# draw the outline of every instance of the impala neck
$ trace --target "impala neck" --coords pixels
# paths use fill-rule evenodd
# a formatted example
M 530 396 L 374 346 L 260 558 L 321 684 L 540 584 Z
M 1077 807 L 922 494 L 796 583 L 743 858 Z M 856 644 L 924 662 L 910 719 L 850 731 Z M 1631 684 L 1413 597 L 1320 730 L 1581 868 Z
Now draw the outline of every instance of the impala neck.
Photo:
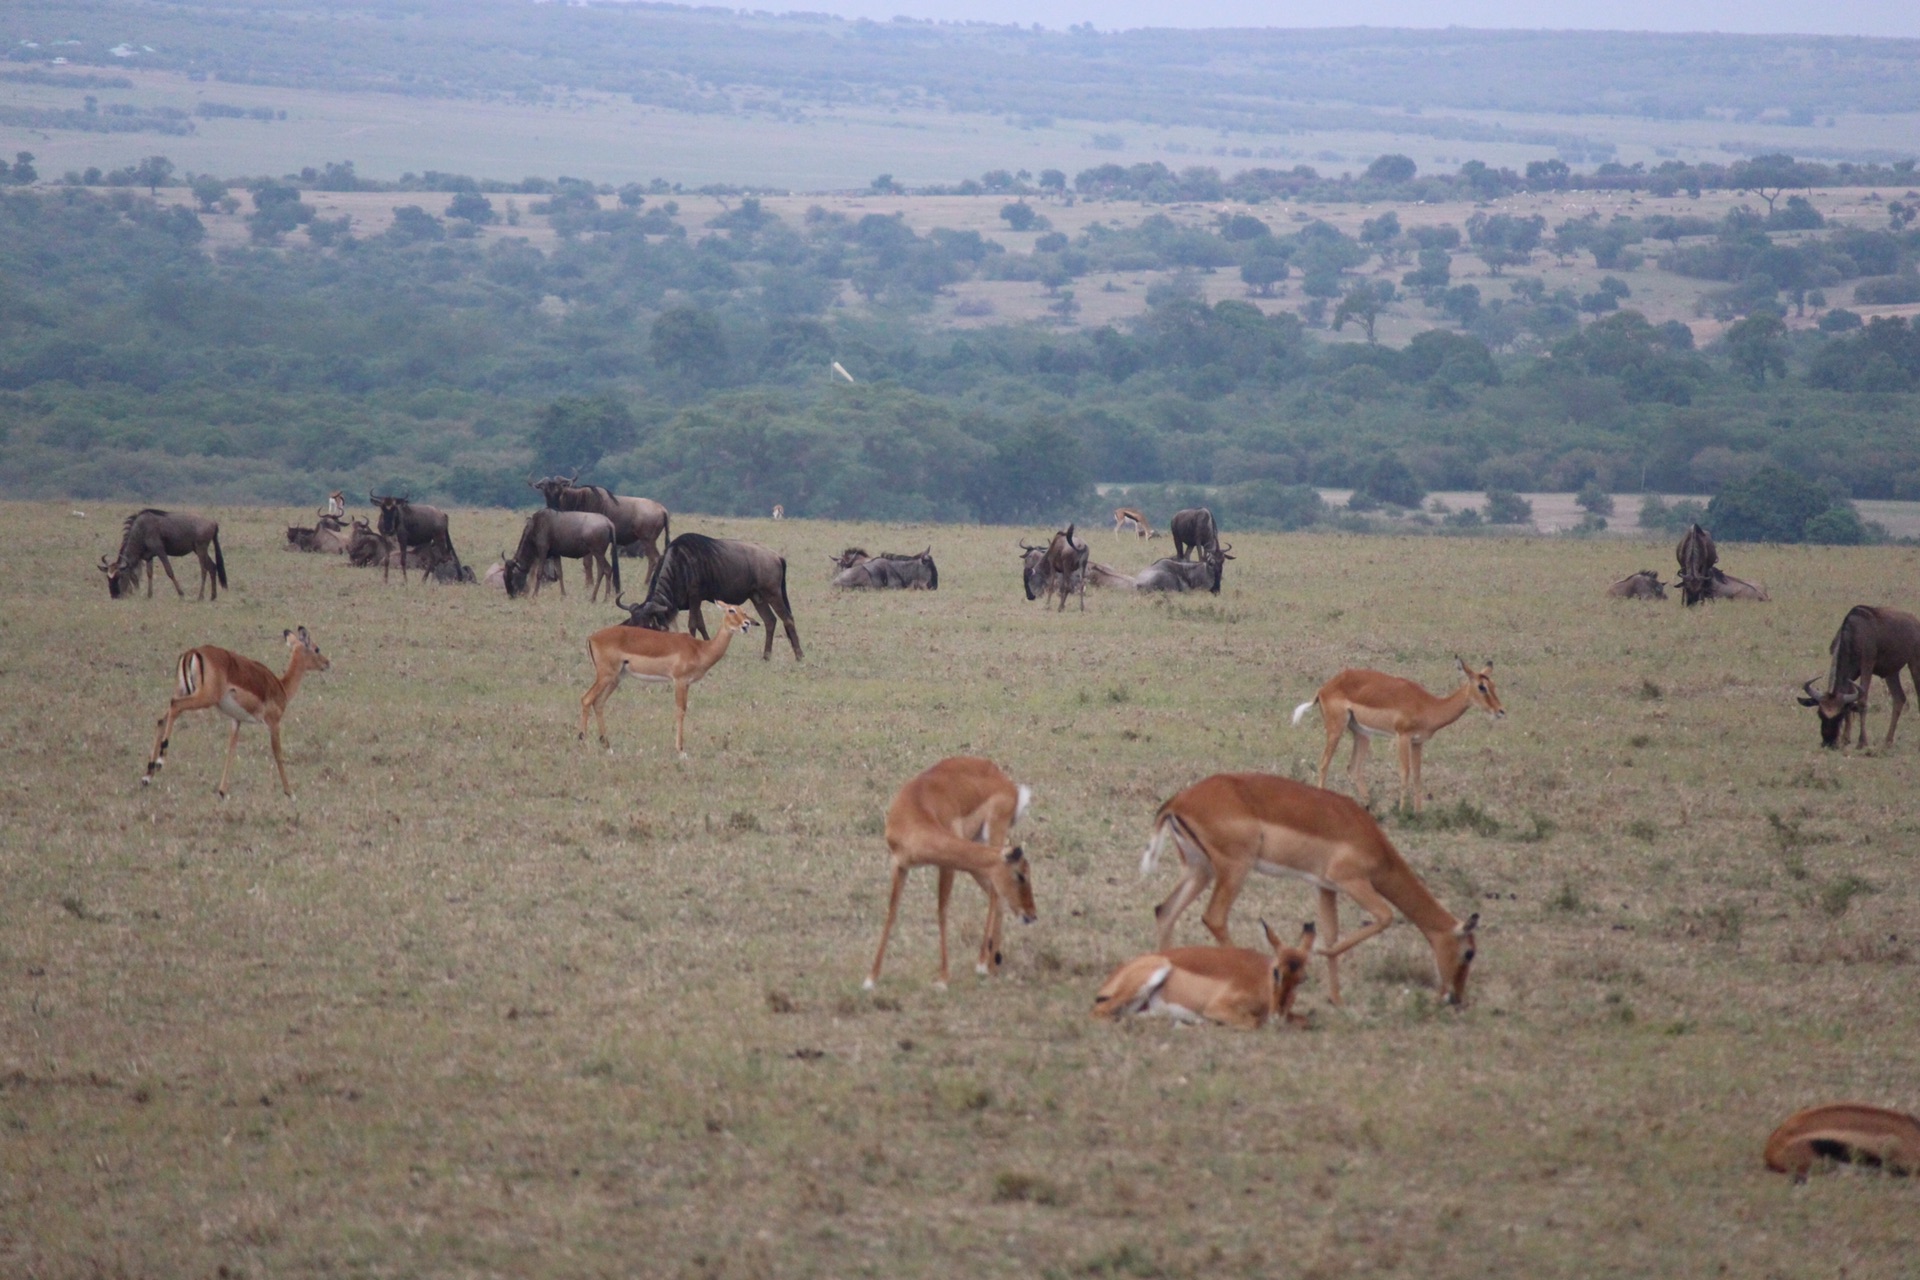
M 312 668 L 305 650 L 294 652 L 286 670 L 280 678 L 280 682 L 284 691 L 285 699 L 290 702 L 295 695 L 305 673 Z
M 1442 935 L 1451 936 L 1460 921 L 1442 905 L 1388 841 L 1387 848 L 1394 853 L 1395 866 L 1392 873 L 1375 881 L 1374 887 L 1412 923 L 1431 939 Z
M 1473 687 L 1472 680 L 1468 679 L 1456 690 L 1445 697 L 1435 699 L 1431 711 L 1431 721 L 1429 732 L 1435 732 L 1450 725 L 1463 716 L 1472 704 L 1471 698 Z

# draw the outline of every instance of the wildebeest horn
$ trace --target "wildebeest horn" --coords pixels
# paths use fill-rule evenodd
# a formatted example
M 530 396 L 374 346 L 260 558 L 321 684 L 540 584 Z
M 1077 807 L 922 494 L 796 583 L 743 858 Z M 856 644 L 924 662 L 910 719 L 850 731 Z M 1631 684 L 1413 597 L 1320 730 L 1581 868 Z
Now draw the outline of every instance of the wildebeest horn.
M 573 469 L 572 474 L 567 477 L 569 485 L 575 484 L 582 468 L 576 465 Z
M 103 554 L 100 558 L 98 569 L 103 572 L 111 572 L 112 570 L 107 557 Z

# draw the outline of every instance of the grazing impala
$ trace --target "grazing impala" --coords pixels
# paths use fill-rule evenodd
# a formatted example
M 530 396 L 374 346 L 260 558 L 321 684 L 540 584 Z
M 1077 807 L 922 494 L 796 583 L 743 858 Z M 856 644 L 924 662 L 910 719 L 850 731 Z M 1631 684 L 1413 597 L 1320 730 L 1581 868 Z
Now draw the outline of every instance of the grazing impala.
M 1114 531 L 1118 537 L 1130 528 L 1142 539 L 1151 539 L 1160 537 L 1160 533 L 1152 528 L 1146 516 L 1137 509 L 1122 507 L 1113 512 Z
M 734 635 L 745 634 L 754 623 L 736 605 L 724 605 L 717 635 L 711 639 L 697 638 L 688 633 L 665 632 L 623 623 L 601 629 L 588 638 L 587 647 L 595 672 L 595 680 L 581 701 L 579 739 L 585 741 L 589 712 L 597 718 L 600 743 L 611 751 L 604 718 L 604 705 L 627 674 L 652 683 L 673 683 L 675 698 L 675 751 L 684 758 L 684 726 L 690 688 L 724 657 Z
M 1455 657 L 1465 683 L 1445 698 L 1433 695 L 1414 682 L 1372 670 L 1344 669 L 1320 688 L 1315 698 L 1295 708 L 1292 720 L 1297 726 L 1317 703 L 1327 736 L 1316 785 L 1325 787 L 1328 769 L 1343 734 L 1351 730 L 1355 741 L 1347 771 L 1362 804 L 1369 802 L 1364 772 L 1372 737 L 1395 737 L 1401 778 L 1400 806 L 1405 807 L 1410 795 L 1415 812 L 1422 810 L 1421 761 L 1424 743 L 1476 705 L 1498 720 L 1505 714 L 1494 688 L 1490 662 L 1477 672 Z
M 141 783 L 150 784 L 153 774 L 164 765 L 172 727 L 181 714 L 214 708 L 234 721 L 217 794 L 224 799 L 242 725 L 260 722 L 268 727 L 272 754 L 286 796 L 293 797 L 282 757 L 280 723 L 306 672 L 329 670 L 330 662 L 313 643 L 304 627 L 282 633 L 290 651 L 289 667 L 278 677 L 262 663 L 216 646 L 201 646 L 184 652 L 177 663 L 176 690 L 159 725 L 154 747 Z
M 1805 1109 L 1793 1114 L 1776 1129 L 1766 1144 L 1764 1156 L 1768 1169 L 1792 1174 L 1796 1181 L 1804 1181 L 1815 1161 L 1821 1158 L 1879 1166 L 1892 1173 L 1920 1174 L 1920 1117 L 1866 1104 L 1836 1103 Z
M 1243 773 L 1209 776 L 1167 800 L 1155 817 L 1152 837 L 1142 861 L 1142 875 L 1150 874 L 1167 845 L 1177 848 L 1186 870 L 1172 893 L 1155 908 L 1160 952 L 1168 950 L 1177 918 L 1211 882 L 1215 885 L 1202 919 L 1221 946 L 1232 946 L 1227 924 L 1230 909 L 1252 871 L 1299 877 L 1319 889 L 1317 954 L 1327 957 L 1330 1002 L 1341 1003 L 1336 958 L 1394 924 L 1396 907 L 1426 936 L 1434 955 L 1440 994 L 1450 1004 L 1464 1003 L 1469 967 L 1474 957 L 1477 913 L 1461 922 L 1439 904 L 1365 809 L 1349 798 L 1277 776 Z M 1343 941 L 1339 935 L 1338 896 L 1342 891 L 1359 903 L 1373 920 Z
M 1178 948 L 1137 957 L 1118 968 L 1101 987 L 1093 1006 L 1094 1017 L 1112 1019 L 1131 1014 L 1165 1015 L 1179 1022 L 1197 1022 L 1204 1019 L 1243 1029 L 1257 1029 L 1274 1017 L 1284 1026 L 1306 1020 L 1290 1011 L 1306 971 L 1316 926 L 1306 923 L 1299 946 L 1287 947 L 1263 919 L 1262 926 L 1273 954 L 1247 949 L 1221 946 Z
M 947 911 L 956 872 L 972 875 L 988 897 L 988 908 L 976 970 L 983 977 L 1001 966 L 1002 903 L 1027 924 L 1036 917 L 1028 863 L 1021 848 L 1010 844 L 1008 831 L 1026 811 L 1032 797 L 1029 787 L 1014 784 L 998 766 L 980 757 L 953 757 L 938 762 L 906 783 L 891 801 L 885 824 L 885 836 L 893 865 L 887 913 L 879 946 L 863 988 L 875 987 L 909 870 L 924 865 L 938 869 L 937 908 L 940 956 L 938 986 L 944 990 L 948 980 Z

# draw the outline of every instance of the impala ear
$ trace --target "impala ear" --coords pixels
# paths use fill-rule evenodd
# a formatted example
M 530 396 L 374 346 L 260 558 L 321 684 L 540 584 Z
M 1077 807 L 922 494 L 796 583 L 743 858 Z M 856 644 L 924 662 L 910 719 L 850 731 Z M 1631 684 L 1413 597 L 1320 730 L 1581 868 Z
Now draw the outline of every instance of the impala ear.
M 1270 946 L 1277 952 L 1281 949 L 1283 944 L 1269 924 L 1262 917 L 1260 924 Z
M 1003 861 L 1009 865 L 1021 864 L 1024 860 L 1023 847 L 1016 846 L 1003 853 Z
M 1476 912 L 1470 915 L 1467 920 L 1458 925 L 1454 931 L 1456 937 L 1471 938 L 1476 930 L 1480 914 Z
M 297 627 L 297 634 L 299 639 L 302 644 L 308 647 L 313 647 L 312 642 L 306 628 L 303 626 Z

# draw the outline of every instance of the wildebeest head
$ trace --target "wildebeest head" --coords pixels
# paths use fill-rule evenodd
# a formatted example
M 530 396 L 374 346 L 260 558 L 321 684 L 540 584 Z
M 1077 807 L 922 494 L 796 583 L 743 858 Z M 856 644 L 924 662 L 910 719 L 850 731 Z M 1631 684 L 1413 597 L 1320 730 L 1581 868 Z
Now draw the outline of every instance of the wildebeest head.
M 542 494 L 547 507 L 551 509 L 560 509 L 560 497 L 565 491 L 574 486 L 580 470 L 576 467 L 572 476 L 549 476 L 536 481 L 529 475 L 528 482 L 529 486 Z
M 503 576 L 502 581 L 508 597 L 516 598 L 527 589 L 527 570 L 521 567 L 516 560 L 502 550 L 501 555 Z
M 1202 559 L 1209 572 L 1210 582 L 1210 591 L 1214 594 L 1218 594 L 1221 588 L 1224 562 L 1235 558 L 1230 554 L 1231 544 L 1216 543 L 1203 552 Z
M 1819 718 L 1823 748 L 1832 749 L 1840 747 L 1847 736 L 1847 729 L 1850 717 L 1860 712 L 1862 691 L 1855 679 L 1847 678 L 1835 689 L 1823 694 L 1814 692 L 1812 679 L 1803 685 L 1803 695 L 1798 700 L 1801 705 L 1815 708 Z
M 401 530 L 404 510 L 410 503 L 410 497 L 389 495 L 383 496 L 375 495 L 369 492 L 369 501 L 379 509 L 378 532 L 387 536 L 398 536 Z
M 97 567 L 105 574 L 110 597 L 117 600 L 124 594 L 131 594 L 132 584 L 128 579 L 126 566 L 123 559 L 116 559 L 110 562 L 103 554 Z
M 1019 544 L 1023 562 L 1023 581 L 1026 598 L 1030 601 L 1037 599 L 1045 593 L 1047 578 L 1046 560 L 1047 546 L 1031 546 L 1023 542 Z

